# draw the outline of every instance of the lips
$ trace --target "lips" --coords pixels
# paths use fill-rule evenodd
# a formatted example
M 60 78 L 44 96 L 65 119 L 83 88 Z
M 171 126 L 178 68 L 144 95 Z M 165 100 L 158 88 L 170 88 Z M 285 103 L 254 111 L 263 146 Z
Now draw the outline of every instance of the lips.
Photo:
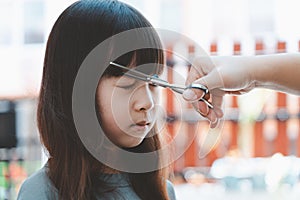
M 145 126 L 150 125 L 150 122 L 145 121 L 142 121 L 138 122 L 134 125 L 141 126 Z

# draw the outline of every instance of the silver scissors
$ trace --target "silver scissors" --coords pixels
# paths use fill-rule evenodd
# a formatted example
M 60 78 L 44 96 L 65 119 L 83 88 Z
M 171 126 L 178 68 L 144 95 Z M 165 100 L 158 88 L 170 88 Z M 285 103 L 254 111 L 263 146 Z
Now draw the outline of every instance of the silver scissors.
M 182 93 L 187 89 L 199 89 L 203 91 L 204 93 L 203 97 L 204 96 L 209 93 L 208 88 L 203 85 L 199 84 L 191 84 L 187 86 L 184 86 L 176 84 L 172 84 L 164 80 L 159 78 L 157 74 L 151 75 L 146 74 L 141 72 L 134 69 L 131 69 L 122 65 L 112 62 L 110 62 L 110 64 L 120 68 L 128 71 L 128 73 L 124 73 L 124 75 L 132 78 L 146 82 L 148 82 L 150 84 L 166 88 L 168 88 L 180 94 L 184 94 Z M 202 97 L 199 101 L 203 101 L 209 108 L 213 109 L 213 106 L 209 101 Z

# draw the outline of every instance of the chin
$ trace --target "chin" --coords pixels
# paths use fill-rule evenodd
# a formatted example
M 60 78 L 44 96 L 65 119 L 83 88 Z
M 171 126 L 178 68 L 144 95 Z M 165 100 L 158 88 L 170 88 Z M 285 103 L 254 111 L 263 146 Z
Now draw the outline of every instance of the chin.
M 134 138 L 126 142 L 126 144 L 123 143 L 121 146 L 126 149 L 134 148 L 138 146 L 142 143 L 144 139 L 138 138 Z
M 133 148 L 139 146 L 142 142 L 144 140 L 139 140 L 141 141 L 134 142 L 128 145 L 127 148 Z

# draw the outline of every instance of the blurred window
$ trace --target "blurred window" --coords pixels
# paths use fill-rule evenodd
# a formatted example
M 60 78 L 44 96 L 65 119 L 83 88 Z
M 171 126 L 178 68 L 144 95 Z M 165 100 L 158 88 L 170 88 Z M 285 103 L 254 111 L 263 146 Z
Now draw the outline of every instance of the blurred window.
M 1 1 L 0 2 L 0 41 L 0 45 L 10 45 L 8 44 L 12 43 L 12 27 L 13 25 L 11 17 L 14 17 L 12 16 L 11 16 L 12 4 L 11 2 Z
M 24 5 L 24 42 L 25 44 L 36 43 L 42 43 L 44 42 L 45 14 L 45 2 L 43 1 L 39 1 L 35 0 L 37 1 L 26 1 Z

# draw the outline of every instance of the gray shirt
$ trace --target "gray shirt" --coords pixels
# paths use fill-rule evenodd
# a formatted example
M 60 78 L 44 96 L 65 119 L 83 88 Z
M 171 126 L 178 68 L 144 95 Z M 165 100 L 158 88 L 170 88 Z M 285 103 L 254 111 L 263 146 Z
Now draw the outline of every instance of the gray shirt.
M 25 180 L 20 189 L 17 200 L 47 200 L 58 199 L 58 191 L 53 185 L 51 181 L 48 177 L 46 171 L 48 166 L 45 166 L 39 170 Z M 127 173 L 122 173 L 120 174 L 102 174 L 98 177 L 103 180 L 110 186 L 115 187 L 114 193 L 119 194 L 123 199 L 134 200 L 141 200 L 133 190 L 130 184 Z M 176 200 L 174 189 L 172 183 L 169 181 L 167 181 L 167 187 L 168 193 L 170 200 Z M 103 199 L 110 200 L 115 199 L 109 191 L 104 190 L 100 193 L 105 195 L 96 199 Z

